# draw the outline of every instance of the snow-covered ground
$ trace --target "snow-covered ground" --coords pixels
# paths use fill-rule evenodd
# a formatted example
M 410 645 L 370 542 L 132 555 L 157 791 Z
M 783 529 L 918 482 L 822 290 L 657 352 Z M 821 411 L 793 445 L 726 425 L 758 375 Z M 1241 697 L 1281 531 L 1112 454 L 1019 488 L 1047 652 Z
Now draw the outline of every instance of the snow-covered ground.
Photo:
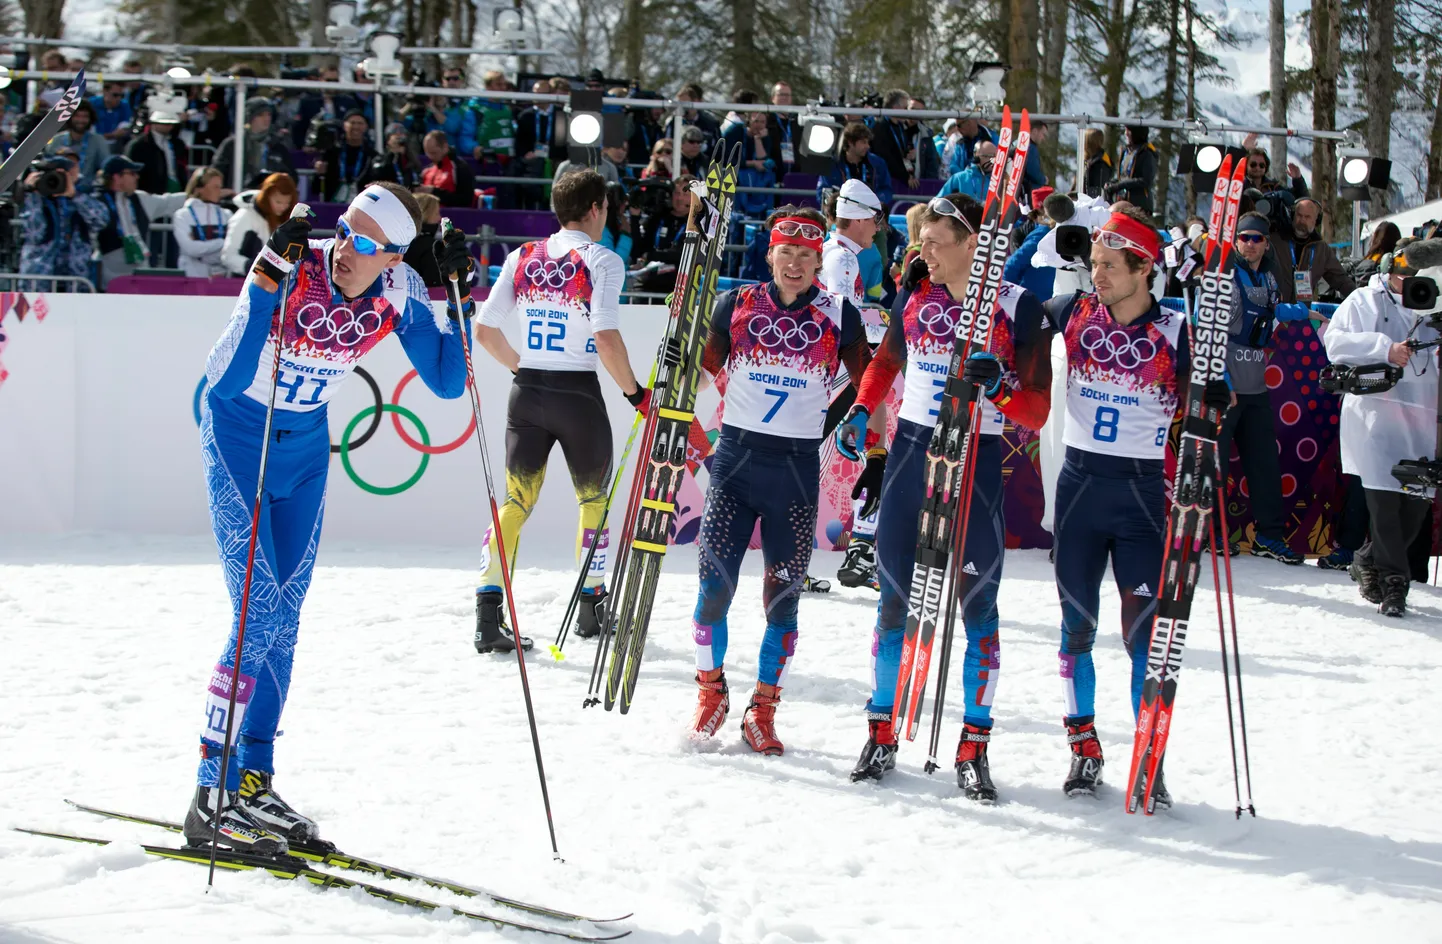
M 1110 780 L 1100 801 L 1066 799 L 1059 788 L 1066 766 L 1056 659 L 1058 609 L 1044 552 L 1012 552 L 1001 594 L 1004 657 L 991 759 L 1002 802 L 982 809 L 961 800 L 947 769 L 927 777 L 915 744 L 883 785 L 849 783 L 847 775 L 862 745 L 873 595 L 846 589 L 803 601 L 801 641 L 778 721 L 786 756 L 759 758 L 741 746 L 735 712 L 716 751 L 694 752 L 681 734 L 694 700 L 688 620 L 696 587 L 693 552 L 679 548 L 669 561 L 637 702 L 629 717 L 581 707 L 592 647 L 572 642 L 567 661 L 529 660 L 563 864 L 551 862 L 514 661 L 472 652 L 471 561 L 433 551 L 325 548 L 308 604 L 278 759 L 283 795 L 321 820 L 326 835 L 354 853 L 563 907 L 605 913 L 632 911 L 633 942 L 1338 940 L 1442 940 L 1442 715 L 1442 592 L 1417 586 L 1407 620 L 1385 620 L 1359 601 L 1345 576 L 1244 558 L 1236 564 L 1257 819 L 1236 821 L 1209 582 L 1199 596 L 1167 771 L 1178 808 L 1151 819 L 1125 815 L 1118 786 L 1131 745 L 1124 662 L 1110 587 L 1098 646 L 1099 710 Z M 0 561 L 0 942 L 540 940 L 443 914 L 425 915 L 353 893 L 316 890 L 256 874 L 222 874 L 208 896 L 201 868 L 144 857 L 133 843 L 167 841 L 158 830 L 98 820 L 66 809 L 63 798 L 178 819 L 191 793 L 202 685 L 219 650 L 229 611 L 208 541 L 103 537 L 34 540 L 5 537 Z M 743 706 L 760 636 L 759 580 L 752 560 L 733 610 L 731 684 Z M 518 575 L 523 629 L 548 641 L 573 578 L 563 566 Z M 17 824 L 121 839 L 109 848 L 76 846 L 10 832 Z M 463 906 L 476 904 L 417 885 L 410 893 Z M 947 710 L 944 744 L 953 746 L 961 723 L 954 707 Z M 813 571 L 833 571 L 839 555 L 821 554 Z

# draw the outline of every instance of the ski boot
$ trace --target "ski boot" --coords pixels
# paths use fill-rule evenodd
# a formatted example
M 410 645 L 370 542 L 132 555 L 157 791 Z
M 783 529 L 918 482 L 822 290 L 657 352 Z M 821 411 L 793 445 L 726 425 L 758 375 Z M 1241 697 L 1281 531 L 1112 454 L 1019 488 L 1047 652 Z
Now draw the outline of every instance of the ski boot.
M 1303 557 L 1291 549 L 1284 541 L 1257 534 L 1253 539 L 1251 547 L 1251 555 L 1258 557 L 1272 559 L 1288 565 L 1299 565 L 1305 561 Z
M 286 839 L 269 831 L 256 822 L 243 807 L 236 791 L 224 791 L 217 841 L 218 848 L 259 856 L 282 856 L 288 854 L 289 847 Z M 185 817 L 183 828 L 186 845 L 194 847 L 209 847 L 215 834 L 215 804 L 222 795 L 220 788 L 199 786 Z
M 784 746 L 777 737 L 774 726 L 775 709 L 778 702 L 780 689 L 775 686 L 759 683 L 743 716 L 742 723 L 743 738 L 750 748 L 759 753 L 776 756 L 784 753 Z
M 504 594 L 499 591 L 476 591 L 476 616 L 477 620 L 474 645 L 477 652 L 483 654 L 493 652 L 509 653 L 515 650 L 515 638 L 511 629 L 506 625 L 504 611 Z M 522 636 L 521 643 L 523 651 L 530 651 L 534 644 L 530 638 Z
M 724 674 L 724 669 L 719 668 L 711 671 L 698 671 L 696 677 L 698 688 L 698 704 L 691 724 L 692 738 L 708 738 L 714 736 L 723 726 L 729 712 L 729 692 Z
M 599 636 L 606 623 L 607 614 L 605 604 L 608 594 L 604 587 L 599 587 L 592 590 L 583 590 L 580 596 L 576 635 L 581 638 L 593 638 Z
M 990 728 L 983 728 L 970 724 L 965 724 L 958 746 L 955 765 L 958 785 L 969 800 L 990 804 L 996 802 L 997 792 L 990 776 L 987 749 L 990 738 Z
M 1358 584 L 1360 594 L 1365 601 L 1375 604 L 1381 604 L 1383 600 L 1383 591 L 1380 577 L 1375 569 L 1354 556 L 1353 561 L 1348 569 L 1351 579 Z
M 272 834 L 283 836 L 289 842 L 299 843 L 316 842 L 319 838 L 318 827 L 314 821 L 295 810 L 274 791 L 272 782 L 273 774 L 256 770 L 241 770 L 240 787 L 237 795 L 240 808 L 248 815 L 250 819 Z
M 831 586 L 830 581 L 820 578 L 816 578 L 808 574 L 803 578 L 802 592 L 813 593 L 826 593 L 830 592 Z
M 869 723 L 869 737 L 857 763 L 850 776 L 852 782 L 868 779 L 880 781 L 886 772 L 895 768 L 898 745 L 890 714 L 879 714 L 872 714 Z
M 1406 601 L 1410 581 L 1408 575 L 1389 574 L 1381 579 L 1383 594 L 1379 609 L 1382 615 L 1393 617 L 1401 617 L 1405 615 L 1406 609 Z
M 843 562 L 836 575 L 842 586 L 851 588 L 872 585 L 876 579 L 877 565 L 873 538 L 854 537 L 846 550 Z
M 1072 754 L 1068 776 L 1062 789 L 1069 796 L 1094 796 L 1102 782 L 1104 759 L 1093 721 L 1066 724 L 1067 738 Z
M 1326 570 L 1345 571 L 1349 570 L 1354 558 L 1353 550 L 1337 546 L 1329 555 L 1317 559 L 1316 566 L 1320 569 Z
M 1171 809 L 1173 805 L 1173 800 L 1165 784 L 1163 768 L 1165 761 L 1164 755 L 1157 768 L 1155 784 L 1151 793 L 1151 804 L 1150 811 L 1165 810 Z M 1140 778 L 1145 781 L 1145 772 Z

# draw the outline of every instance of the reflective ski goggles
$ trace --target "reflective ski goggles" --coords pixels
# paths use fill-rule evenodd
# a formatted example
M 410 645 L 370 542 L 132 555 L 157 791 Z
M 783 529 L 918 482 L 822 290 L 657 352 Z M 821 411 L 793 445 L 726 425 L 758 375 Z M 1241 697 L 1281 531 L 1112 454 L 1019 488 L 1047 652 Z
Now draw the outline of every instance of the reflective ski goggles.
M 782 218 L 772 228 L 772 233 L 778 233 L 785 237 L 798 238 L 809 241 L 821 241 L 824 234 L 822 228 L 813 223 L 792 218 Z
M 1092 236 L 1092 244 L 1100 243 L 1106 248 L 1117 251 L 1130 251 L 1144 258 L 1155 259 L 1155 254 L 1152 250 L 1116 231 L 1104 230 L 1096 230 Z
M 936 197 L 929 201 L 927 205 L 928 209 L 938 214 L 952 218 L 960 222 L 969 233 L 975 234 L 976 230 L 969 220 L 967 220 L 957 206 L 944 197 Z
M 858 217 L 841 217 L 851 219 L 869 219 L 873 218 L 880 220 L 884 218 L 884 212 L 883 208 L 877 206 L 873 206 L 853 198 L 838 194 L 838 203 L 843 202 L 853 206 L 858 207 L 865 211 L 865 215 Z
M 373 256 L 380 252 L 403 254 L 407 247 L 388 243 L 380 243 L 370 237 L 355 232 L 344 220 L 340 218 L 336 225 L 336 239 L 338 243 L 349 239 L 354 249 L 358 254 L 366 256 Z

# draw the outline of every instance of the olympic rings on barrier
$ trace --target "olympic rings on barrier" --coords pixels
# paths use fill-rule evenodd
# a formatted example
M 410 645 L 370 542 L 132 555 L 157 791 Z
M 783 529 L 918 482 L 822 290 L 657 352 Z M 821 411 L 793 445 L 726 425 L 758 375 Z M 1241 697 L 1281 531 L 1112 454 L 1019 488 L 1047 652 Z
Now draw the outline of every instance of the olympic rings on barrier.
M 377 383 L 370 373 L 357 365 L 353 372 L 364 380 L 370 389 L 374 400 L 372 419 L 368 428 L 357 438 L 355 442 L 344 445 L 330 444 L 330 450 L 332 454 L 342 453 L 343 449 L 355 450 L 366 444 L 379 429 L 384 403 L 381 391 Z
M 403 428 L 400 415 L 393 412 L 392 423 L 401 440 L 409 447 L 426 455 L 435 455 L 447 453 L 458 448 L 468 440 L 476 429 L 475 413 L 471 410 L 469 423 L 464 432 L 452 442 L 442 445 L 434 446 L 414 440 Z M 418 372 L 414 368 L 401 378 L 393 393 L 392 404 L 398 405 L 403 391 L 410 381 L 418 377 Z
M 351 419 L 342 436 L 340 454 L 343 467 L 353 482 L 364 491 L 377 495 L 386 496 L 398 494 L 414 486 L 424 474 L 431 457 L 422 450 L 420 465 L 411 477 L 394 486 L 376 486 L 364 480 L 357 474 L 350 461 L 348 440 L 355 427 L 372 414 L 379 416 L 379 412 L 390 412 L 407 418 L 417 426 L 423 444 L 429 446 L 429 434 L 417 415 L 403 407 L 386 402 L 378 409 L 369 406 Z

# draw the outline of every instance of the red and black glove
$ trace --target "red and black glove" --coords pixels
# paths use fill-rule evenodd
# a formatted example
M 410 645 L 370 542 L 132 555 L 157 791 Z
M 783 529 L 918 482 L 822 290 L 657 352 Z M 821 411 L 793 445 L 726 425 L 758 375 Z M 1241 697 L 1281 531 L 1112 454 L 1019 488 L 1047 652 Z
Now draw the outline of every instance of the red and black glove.
M 626 399 L 640 414 L 645 415 L 649 412 L 652 399 L 652 389 L 641 385 L 634 393 L 624 395 Z
M 310 210 L 302 204 L 295 209 L 297 213 L 278 226 L 257 258 L 253 269 L 257 281 L 268 291 L 276 291 L 286 276 L 301 259 L 308 248 L 311 225 L 308 218 Z

